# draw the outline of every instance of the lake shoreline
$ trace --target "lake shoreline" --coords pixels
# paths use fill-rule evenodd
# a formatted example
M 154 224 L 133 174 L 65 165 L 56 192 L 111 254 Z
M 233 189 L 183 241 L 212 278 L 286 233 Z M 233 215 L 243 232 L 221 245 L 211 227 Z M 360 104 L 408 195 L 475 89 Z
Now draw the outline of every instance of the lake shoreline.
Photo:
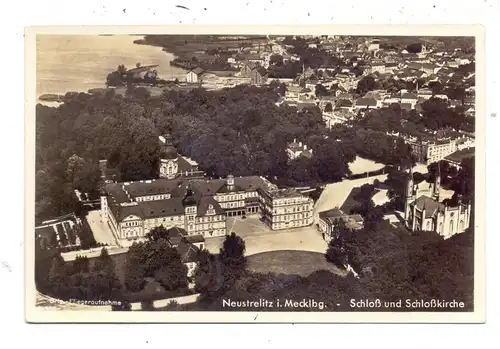
M 119 65 L 124 65 L 129 68 L 135 68 L 137 62 L 144 66 L 149 65 L 159 65 L 158 72 L 159 77 L 167 81 L 177 79 L 182 80 L 185 76 L 185 70 L 168 64 L 175 58 L 174 54 L 161 50 L 160 46 L 146 45 L 138 45 L 133 42 L 144 39 L 144 35 L 83 35 L 71 37 L 63 36 L 42 36 L 37 39 L 37 80 L 35 100 L 37 104 L 56 106 L 65 101 L 63 97 L 68 93 L 89 93 L 107 89 L 106 81 L 108 74 L 116 70 Z M 81 52 L 81 47 L 86 48 Z M 67 62 L 73 62 L 69 66 Z

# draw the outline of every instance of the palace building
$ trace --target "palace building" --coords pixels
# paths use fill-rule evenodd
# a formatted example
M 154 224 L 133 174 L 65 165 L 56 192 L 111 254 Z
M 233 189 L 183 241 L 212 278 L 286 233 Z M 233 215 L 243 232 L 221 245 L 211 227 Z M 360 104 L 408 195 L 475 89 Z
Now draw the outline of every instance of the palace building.
M 412 231 L 433 231 L 446 239 L 458 233 L 462 233 L 469 227 L 471 215 L 471 204 L 459 202 L 456 206 L 449 206 L 440 201 L 440 175 L 439 170 L 434 183 L 423 190 L 419 190 L 419 186 L 414 184 L 412 171 L 410 170 L 406 191 L 404 219 L 405 218 L 406 227 Z
M 168 229 L 176 227 L 184 229 L 190 237 L 200 235 L 205 238 L 226 235 L 226 217 L 251 215 L 261 213 L 272 229 L 280 229 L 305 226 L 312 224 L 312 214 L 313 200 L 292 189 L 280 190 L 265 178 L 257 176 L 236 177 L 228 174 L 227 178 L 211 179 L 204 178 L 202 171 L 198 170 L 197 163 L 178 154 L 170 136 L 160 137 L 161 147 L 160 178 L 156 179 L 117 183 L 106 181 L 101 191 L 101 217 L 106 221 L 118 240 L 130 240 L 142 238 L 153 228 L 162 225 Z
M 263 221 L 274 230 L 303 227 L 313 224 L 313 199 L 308 197 L 293 189 L 278 189 L 275 187 L 259 188 L 261 211 Z
M 189 235 L 201 235 L 205 237 L 226 235 L 226 213 L 212 197 L 195 194 L 189 183 L 178 182 L 174 189 L 173 184 L 163 180 L 158 181 L 147 181 L 124 183 L 115 183 L 107 184 L 101 195 L 101 217 L 107 222 L 118 239 L 129 239 L 143 238 L 153 228 L 162 225 L 167 229 L 177 227 L 186 230 Z M 144 195 L 146 190 L 150 195 Z M 165 187 L 160 186 L 165 183 Z

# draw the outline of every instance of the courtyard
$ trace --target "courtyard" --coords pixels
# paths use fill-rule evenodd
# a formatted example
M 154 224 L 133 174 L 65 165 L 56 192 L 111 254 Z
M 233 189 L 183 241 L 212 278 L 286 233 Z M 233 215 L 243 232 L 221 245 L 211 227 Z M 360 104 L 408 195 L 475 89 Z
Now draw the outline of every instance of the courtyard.
M 317 230 L 315 225 L 300 228 L 279 230 L 272 230 L 259 220 L 259 215 L 249 216 L 245 219 L 241 217 L 228 217 L 227 226 L 227 231 L 229 235 L 233 231 L 244 240 L 246 245 L 246 255 L 251 255 L 259 253 L 280 250 L 286 250 L 307 251 L 325 253 L 327 246 L 327 242 L 323 240 L 321 233 Z M 218 253 L 225 238 L 223 235 L 222 237 L 208 238 L 206 241 L 206 248 L 213 253 Z
M 118 245 L 116 239 L 107 223 L 103 222 L 100 214 L 100 210 L 89 211 L 89 212 L 86 218 L 92 231 L 92 232 L 97 243 L 106 244 L 110 246 Z

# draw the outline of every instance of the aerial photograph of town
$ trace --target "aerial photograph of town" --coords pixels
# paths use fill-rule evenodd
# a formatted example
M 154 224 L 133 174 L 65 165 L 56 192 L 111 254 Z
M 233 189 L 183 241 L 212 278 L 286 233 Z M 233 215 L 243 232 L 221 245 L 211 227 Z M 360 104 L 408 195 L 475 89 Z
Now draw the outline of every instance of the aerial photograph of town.
M 474 36 L 218 35 L 40 35 L 36 36 L 35 206 L 33 261 L 37 309 L 76 311 L 90 310 L 117 311 L 236 312 L 474 312 L 475 115 L 476 45 Z

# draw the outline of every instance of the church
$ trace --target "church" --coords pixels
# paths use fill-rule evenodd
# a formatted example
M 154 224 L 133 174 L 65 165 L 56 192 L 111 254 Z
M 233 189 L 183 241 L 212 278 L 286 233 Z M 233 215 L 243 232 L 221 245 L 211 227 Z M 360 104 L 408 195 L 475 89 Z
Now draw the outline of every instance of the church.
M 437 175 L 434 183 L 421 182 L 420 185 L 414 183 L 412 170 L 410 169 L 405 198 L 405 209 L 404 216 L 406 227 L 412 231 L 433 231 L 446 239 L 456 234 L 464 232 L 469 227 L 471 215 L 471 207 L 470 203 L 462 203 L 460 200 L 456 206 L 450 206 L 440 201 L 440 171 Z

